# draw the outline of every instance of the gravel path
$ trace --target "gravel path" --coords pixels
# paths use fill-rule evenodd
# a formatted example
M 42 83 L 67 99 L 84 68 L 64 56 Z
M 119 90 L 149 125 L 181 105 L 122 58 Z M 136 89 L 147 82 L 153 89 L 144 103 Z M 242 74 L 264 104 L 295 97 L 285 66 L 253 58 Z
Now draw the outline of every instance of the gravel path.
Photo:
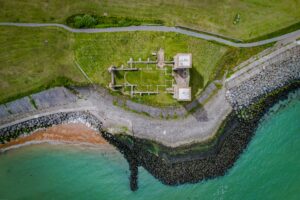
M 259 46 L 291 38 L 296 38 L 300 37 L 300 30 L 292 32 L 276 37 L 268 39 L 255 42 L 247 43 L 238 43 L 218 37 L 203 33 L 195 32 L 176 27 L 158 26 L 140 26 L 120 27 L 104 28 L 82 29 L 74 29 L 62 24 L 48 23 L 22 23 L 4 22 L 0 22 L 0 26 L 9 26 L 32 27 L 60 27 L 71 32 L 78 33 L 90 33 L 113 32 L 121 32 L 144 31 L 148 31 L 171 32 L 180 33 L 182 34 L 199 38 L 206 40 L 218 42 L 229 46 L 238 47 L 252 47 Z
M 59 104 L 46 109 L 42 108 L 30 113 L 26 112 L 0 118 L 0 129 L 24 122 L 32 119 L 36 119 L 42 117 L 57 113 L 88 111 L 103 123 L 103 128 L 113 134 L 126 130 L 128 134 L 132 134 L 137 137 L 141 138 L 145 138 L 158 141 L 168 146 L 172 146 L 174 147 L 188 143 L 205 140 L 212 136 L 232 109 L 230 105 L 225 99 L 225 89 L 221 90 L 199 111 L 185 118 L 170 120 L 156 119 L 124 110 L 117 106 L 113 105 L 112 96 L 108 94 L 103 94 L 96 92 L 94 87 L 77 89 L 82 99 L 77 100 L 76 102 L 67 102 L 63 105 Z M 53 92 L 53 89 L 37 93 L 43 96 L 49 96 L 47 92 Z M 57 90 L 61 90 L 61 88 L 57 88 Z

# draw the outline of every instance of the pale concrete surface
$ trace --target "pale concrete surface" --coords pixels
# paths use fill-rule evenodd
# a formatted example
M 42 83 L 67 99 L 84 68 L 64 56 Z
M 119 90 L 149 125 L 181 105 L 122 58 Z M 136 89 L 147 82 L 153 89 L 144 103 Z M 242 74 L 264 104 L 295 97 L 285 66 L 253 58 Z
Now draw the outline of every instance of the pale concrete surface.
M 162 143 L 169 146 L 177 146 L 188 143 L 205 140 L 213 135 L 222 122 L 231 111 L 231 106 L 225 99 L 225 90 L 220 90 L 199 112 L 203 115 L 191 115 L 185 118 L 173 120 L 164 120 L 151 118 L 124 110 L 119 107 L 114 106 L 110 96 L 105 96 L 97 92 L 92 88 L 85 88 L 89 91 L 80 90 L 80 95 L 85 98 L 78 99 L 74 102 L 71 101 L 67 102 L 66 100 L 64 105 L 60 104 L 50 107 L 44 107 L 32 112 L 26 112 L 15 115 L 13 114 L 4 118 L 0 118 L 0 128 L 6 127 L 29 119 L 59 112 L 84 111 L 89 111 L 96 116 L 99 120 L 103 122 L 103 128 L 112 132 L 119 130 L 124 130 L 125 126 L 129 134 L 132 134 L 137 137 L 151 139 Z M 45 97 L 49 96 L 48 92 L 53 93 L 53 89 L 39 93 L 39 96 Z M 61 88 L 56 88 L 56 90 L 61 90 Z

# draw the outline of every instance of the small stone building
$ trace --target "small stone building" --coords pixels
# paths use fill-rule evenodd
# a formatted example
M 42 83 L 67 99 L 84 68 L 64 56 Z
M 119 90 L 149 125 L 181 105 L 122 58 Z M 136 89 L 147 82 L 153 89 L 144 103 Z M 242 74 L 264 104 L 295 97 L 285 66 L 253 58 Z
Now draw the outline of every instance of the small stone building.
M 179 53 L 174 56 L 174 67 L 175 71 L 177 69 L 188 69 L 192 67 L 192 54 L 190 53 Z
M 179 101 L 191 101 L 191 87 L 189 87 L 190 76 L 189 71 L 189 70 L 192 66 L 192 54 L 188 53 L 178 53 L 174 58 L 173 77 L 175 78 L 176 84 L 174 84 L 174 92 L 173 97 Z

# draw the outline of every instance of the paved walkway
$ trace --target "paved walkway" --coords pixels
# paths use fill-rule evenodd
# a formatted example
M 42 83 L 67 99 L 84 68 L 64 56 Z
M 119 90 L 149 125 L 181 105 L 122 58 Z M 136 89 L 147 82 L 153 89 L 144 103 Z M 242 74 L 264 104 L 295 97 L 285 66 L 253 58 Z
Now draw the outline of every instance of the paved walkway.
M 76 89 L 81 97 L 74 102 L 65 102 L 65 104 L 38 109 L 34 111 L 16 114 L 0 118 L 0 129 L 5 127 L 35 118 L 59 112 L 88 111 L 100 120 L 103 124 L 103 128 L 112 133 L 120 133 L 120 131 L 127 131 L 127 133 L 138 137 L 157 141 L 169 146 L 174 147 L 185 144 L 198 141 L 203 141 L 213 136 L 222 122 L 231 111 L 232 109 L 230 105 L 225 99 L 225 89 L 221 90 L 202 108 L 193 114 L 185 118 L 170 120 L 157 119 L 134 113 L 120 108 L 120 107 L 113 105 L 112 96 L 108 94 L 97 93 L 93 87 L 85 88 Z M 43 96 L 48 96 L 47 91 L 43 91 Z M 56 88 L 56 90 L 61 90 L 61 88 Z
M 176 146 L 196 141 L 204 140 L 212 136 L 231 109 L 229 105 L 225 100 L 224 90 L 220 91 L 216 97 L 215 92 L 211 93 L 216 87 L 212 83 L 195 103 L 202 103 L 211 97 L 214 99 L 208 102 L 204 107 L 187 117 L 181 117 L 171 120 L 162 119 L 158 116 L 154 118 L 143 115 L 130 112 L 114 105 L 114 97 L 110 95 L 107 91 L 101 88 L 93 87 L 83 87 L 75 88 L 78 92 L 75 97 L 75 93 L 61 87 L 53 88 L 30 96 L 37 103 L 37 110 L 30 103 L 24 104 L 20 104 L 24 101 L 17 100 L 0 106 L 0 125 L 0 129 L 21 122 L 59 112 L 89 111 L 99 119 L 110 133 L 117 133 L 126 130 L 128 134 L 133 134 L 138 137 L 159 141 L 169 146 Z M 10 110 L 12 102 L 15 107 L 21 107 L 15 113 L 5 111 Z M 163 111 L 155 107 L 161 113 Z M 138 104 L 142 107 L 146 105 Z
M 59 27 L 74 33 L 90 33 L 113 32 L 121 32 L 144 31 L 150 31 L 169 32 L 173 32 L 195 37 L 200 38 L 205 40 L 218 42 L 229 46 L 238 47 L 252 47 L 259 46 L 292 38 L 296 38 L 300 37 L 300 30 L 281 35 L 281 36 L 255 42 L 247 43 L 238 43 L 228 40 L 215 36 L 203 33 L 195 32 L 176 27 L 158 26 L 138 26 L 120 27 L 104 28 L 82 29 L 74 29 L 62 24 L 48 23 L 22 23 L 4 22 L 0 22 L 0 26 L 9 26 L 32 27 Z

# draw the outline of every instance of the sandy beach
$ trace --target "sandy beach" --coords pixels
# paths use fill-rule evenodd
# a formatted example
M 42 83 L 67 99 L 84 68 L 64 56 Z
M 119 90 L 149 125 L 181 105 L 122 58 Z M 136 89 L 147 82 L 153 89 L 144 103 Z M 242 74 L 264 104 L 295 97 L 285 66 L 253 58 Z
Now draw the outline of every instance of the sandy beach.
M 76 124 L 64 124 L 53 126 L 49 128 L 36 131 L 30 134 L 21 136 L 16 139 L 9 142 L 5 144 L 0 144 L 0 149 L 6 149 L 15 146 L 24 145 L 27 143 L 32 144 L 36 143 L 49 142 L 56 142 L 63 143 L 80 144 L 98 146 L 102 148 L 112 149 L 113 147 L 96 131 L 88 127 L 83 124 L 78 123 Z

